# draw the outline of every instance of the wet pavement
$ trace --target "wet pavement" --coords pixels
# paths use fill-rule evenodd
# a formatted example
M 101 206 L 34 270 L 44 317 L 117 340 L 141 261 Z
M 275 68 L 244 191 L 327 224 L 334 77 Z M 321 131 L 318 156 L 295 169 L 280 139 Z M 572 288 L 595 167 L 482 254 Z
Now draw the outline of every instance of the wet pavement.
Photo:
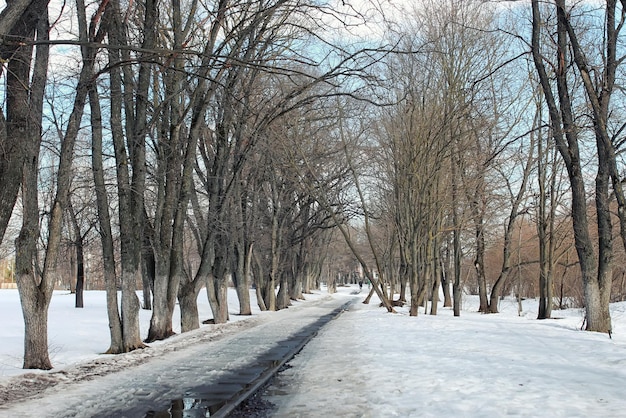
M 193 344 L 161 357 L 151 359 L 143 364 L 74 385 L 70 382 L 46 390 L 38 399 L 31 399 L 8 408 L 0 407 L 0 416 L 25 417 L 206 417 L 226 416 L 243 400 L 260 388 L 316 334 L 318 330 L 348 307 L 355 299 L 336 299 L 328 297 L 297 306 L 298 312 L 289 309 L 261 316 L 259 324 L 226 336 L 218 340 Z

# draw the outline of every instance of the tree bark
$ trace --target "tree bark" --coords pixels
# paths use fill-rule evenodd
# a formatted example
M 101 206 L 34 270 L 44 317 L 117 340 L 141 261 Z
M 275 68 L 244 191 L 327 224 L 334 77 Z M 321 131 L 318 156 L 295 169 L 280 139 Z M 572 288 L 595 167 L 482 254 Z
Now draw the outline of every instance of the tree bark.
M 544 65 L 540 45 L 540 36 L 542 25 L 538 0 L 532 0 L 533 21 L 532 48 L 533 58 L 549 112 L 553 138 L 566 166 L 571 186 L 572 206 L 572 215 L 575 243 L 580 265 L 585 297 L 587 330 L 611 333 L 611 325 L 608 302 L 610 291 L 604 284 L 609 276 L 611 256 L 606 234 L 606 218 L 600 213 L 598 226 L 603 254 L 597 260 L 589 232 L 586 197 L 582 162 L 581 164 L 578 139 L 578 129 L 575 125 L 568 85 L 567 72 L 567 52 L 569 48 L 567 40 L 567 15 L 564 0 L 555 0 L 557 16 L 557 56 L 556 81 L 559 107 L 555 99 L 551 83 Z M 599 170 L 596 176 L 596 193 L 603 194 L 605 185 L 604 173 Z M 602 195 L 596 202 L 596 209 L 600 212 L 605 211 Z
M 30 78 L 33 47 L 25 45 L 17 49 L 9 62 L 7 80 L 7 136 L 25 147 L 25 162 L 23 170 L 22 191 L 23 209 L 22 228 L 16 244 L 16 281 L 20 297 L 25 327 L 24 362 L 22 366 L 26 369 L 48 369 L 52 368 L 48 353 L 47 315 L 54 284 L 53 275 L 55 265 L 51 262 L 55 259 L 58 246 L 54 236 L 50 241 L 43 273 L 36 264 L 37 242 L 39 235 L 38 178 L 38 167 L 42 130 L 43 104 L 44 91 L 47 75 L 49 48 L 44 42 L 36 48 L 36 54 Z M 31 3 L 17 25 L 26 32 L 19 33 L 27 38 L 33 39 L 37 34 L 37 40 L 47 41 L 49 28 L 46 3 Z M 50 236 L 56 233 L 50 220 Z
M 118 49 L 109 48 L 111 104 L 110 115 L 111 131 L 115 153 L 119 209 L 121 276 L 122 299 L 121 297 L 122 351 L 126 352 L 145 347 L 140 339 L 139 318 L 139 301 L 136 292 L 137 283 L 141 281 L 140 255 L 143 233 L 143 195 L 145 188 L 145 124 L 149 66 L 144 63 L 140 70 L 140 83 L 142 87 L 137 94 L 137 118 L 130 117 L 135 106 L 127 103 L 122 107 L 122 101 L 127 101 L 129 90 L 133 88 L 132 74 L 125 73 L 124 85 L 127 91 L 122 92 L 122 79 L 118 67 L 121 62 Z M 111 0 L 110 5 L 114 8 L 113 13 L 114 22 L 109 33 L 110 41 L 114 46 L 126 44 L 118 0 Z M 124 126 L 129 135 L 127 151 Z M 122 123 L 123 107 L 126 112 L 126 121 Z M 132 167 L 132 180 L 129 172 Z
M 103 271 L 105 285 L 110 336 L 110 345 L 106 352 L 108 354 L 118 354 L 123 352 L 123 341 L 122 328 L 117 293 L 117 284 L 115 260 L 108 199 L 104 174 L 104 168 L 102 150 L 102 118 L 98 92 L 96 86 L 92 85 L 89 94 L 91 114 L 92 148 L 92 172 L 93 172 L 100 237 L 102 249 Z
M 178 288 L 178 298 L 181 310 L 181 332 L 187 332 L 199 328 L 200 326 L 197 301 L 200 290 L 199 281 L 187 281 Z
M 70 200 L 68 206 L 72 227 L 74 231 L 74 242 L 72 243 L 75 252 L 76 268 L 75 300 L 75 308 L 84 308 L 84 300 L 83 295 L 85 275 L 84 264 L 84 238 L 81 232 L 76 215 Z

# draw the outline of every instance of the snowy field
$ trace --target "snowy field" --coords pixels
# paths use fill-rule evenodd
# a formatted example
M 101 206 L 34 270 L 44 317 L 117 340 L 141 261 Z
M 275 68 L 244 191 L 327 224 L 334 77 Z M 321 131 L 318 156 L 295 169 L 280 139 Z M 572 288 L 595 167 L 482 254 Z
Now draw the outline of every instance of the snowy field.
M 273 417 L 500 417 L 507 416 L 530 417 L 626 417 L 626 303 L 613 304 L 613 340 L 606 335 L 581 331 L 582 311 L 574 310 L 552 312 L 555 319 L 536 321 L 537 303 L 532 300 L 524 301 L 522 315 L 518 317 L 516 300 L 501 301 L 501 315 L 484 315 L 476 313 L 477 299 L 467 296 L 461 317 L 454 318 L 450 309 L 440 309 L 438 316 L 409 317 L 407 308 L 399 309 L 398 315 L 385 314 L 383 310 L 358 303 L 323 330 L 302 351 L 266 392 L 267 400 L 279 406 Z
M 359 287 L 339 288 L 333 298 L 357 298 L 352 307 L 322 330 L 289 365 L 266 391 L 266 398 L 278 407 L 271 416 L 282 417 L 450 417 L 539 416 L 562 417 L 614 417 L 626 415 L 626 303 L 612 304 L 613 339 L 606 335 L 581 331 L 583 312 L 577 309 L 552 312 L 555 319 L 536 321 L 537 303 L 533 300 L 524 300 L 522 313 L 518 316 L 516 300 L 502 300 L 498 315 L 476 314 L 477 299 L 466 295 L 461 318 L 454 318 L 450 309 L 440 307 L 438 316 L 409 317 L 407 308 L 398 308 L 398 314 L 388 314 L 374 302 L 367 306 L 359 302 L 365 297 L 366 289 L 359 295 L 353 294 Z M 108 332 L 103 292 L 85 292 L 85 309 L 73 309 L 73 296 L 62 291 L 54 295 L 50 311 L 50 348 L 53 365 L 57 368 L 67 368 L 78 362 L 105 356 L 98 354 L 108 348 Z M 0 290 L 0 308 L 3 318 L 0 328 L 0 383 L 27 371 L 21 370 L 23 327 L 16 290 Z M 260 316 L 275 314 L 256 311 L 252 317 L 236 317 L 237 305 L 233 290 L 230 310 L 232 321 L 253 321 Z M 201 319 L 209 318 L 211 313 L 202 291 L 199 298 Z M 159 344 L 164 348 L 171 344 L 184 344 L 186 333 Z M 150 313 L 142 310 L 142 331 L 146 335 Z M 306 300 L 292 312 L 294 322 L 306 308 Z M 324 290 L 307 296 L 308 301 L 329 297 Z M 223 331 L 236 333 L 240 326 L 234 326 Z

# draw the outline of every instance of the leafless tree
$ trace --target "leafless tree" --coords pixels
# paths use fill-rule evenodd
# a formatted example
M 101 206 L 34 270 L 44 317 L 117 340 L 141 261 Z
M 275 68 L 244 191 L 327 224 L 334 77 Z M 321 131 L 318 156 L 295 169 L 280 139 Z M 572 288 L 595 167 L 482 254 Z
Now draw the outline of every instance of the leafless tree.
M 28 44 L 12 48 L 7 75 L 7 101 L 6 136 L 24 149 L 13 155 L 8 166 L 16 162 L 21 166 L 16 173 L 23 173 L 22 179 L 16 183 L 21 186 L 23 207 L 22 216 L 22 227 L 16 243 L 16 282 L 21 296 L 24 300 L 22 307 L 25 325 L 24 368 L 52 369 L 48 353 L 47 334 L 47 312 L 53 288 L 53 283 L 49 276 L 44 279 L 37 263 L 37 242 L 39 235 L 39 216 L 37 179 L 38 173 L 39 149 L 42 137 L 42 121 L 44 89 L 47 76 L 49 49 L 45 44 L 35 48 Z M 46 40 L 48 35 L 47 2 L 31 3 L 17 22 L 16 33 L 20 41 L 37 39 Z M 9 173 L 8 181 L 16 181 Z M 13 158 L 24 159 L 18 162 Z
M 597 120 L 595 126 L 598 155 L 595 188 L 595 197 L 598 233 L 598 254 L 596 255 L 590 234 L 583 164 L 580 149 L 580 138 L 581 128 L 577 126 L 574 112 L 571 86 L 573 75 L 568 65 L 572 61 L 569 52 L 571 47 L 580 72 L 583 67 L 580 58 L 581 51 L 571 23 L 571 12 L 562 0 L 558 0 L 553 3 L 556 14 L 556 23 L 547 22 L 542 18 L 541 9 L 538 1 L 532 1 L 533 30 L 532 35 L 532 54 L 549 113 L 552 136 L 565 163 L 571 185 L 572 203 L 572 219 L 577 252 L 580 264 L 585 294 L 586 330 L 611 333 L 611 320 L 609 310 L 610 293 L 612 277 L 612 232 L 609 205 L 609 183 L 611 176 L 611 148 L 605 140 L 605 135 L 598 132 L 599 125 L 606 122 Z M 542 33 L 548 23 L 555 29 L 556 38 L 552 52 L 555 58 L 553 62 L 547 61 L 548 53 Z M 607 2 L 607 21 L 614 25 L 615 2 Z M 548 74 L 547 64 L 551 65 L 553 75 L 556 80 L 556 92 Z M 610 76 L 605 86 L 612 90 Z M 583 70 L 583 79 L 587 78 Z M 615 26 L 611 26 L 610 31 L 614 30 Z

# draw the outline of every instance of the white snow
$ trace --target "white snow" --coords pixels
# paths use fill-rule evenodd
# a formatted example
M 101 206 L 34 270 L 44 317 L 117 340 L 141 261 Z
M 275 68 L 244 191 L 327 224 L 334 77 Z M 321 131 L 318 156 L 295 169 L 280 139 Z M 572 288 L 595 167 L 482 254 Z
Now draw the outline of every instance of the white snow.
M 523 301 L 523 313 L 518 317 L 516 300 L 506 299 L 500 303 L 501 314 L 485 315 L 476 313 L 477 299 L 466 295 L 461 316 L 456 319 L 449 308 L 439 308 L 439 315 L 410 317 L 407 308 L 397 308 L 398 314 L 389 314 L 379 306 L 375 297 L 369 305 L 360 304 L 368 288 L 359 295 L 351 295 L 358 287 L 340 287 L 333 298 L 358 298 L 351 308 L 329 324 L 291 361 L 290 365 L 266 391 L 266 398 L 278 406 L 272 416 L 283 417 L 345 416 L 350 417 L 440 417 L 549 416 L 553 417 L 626 416 L 626 303 L 612 304 L 613 339 L 604 334 L 581 331 L 583 312 L 577 309 L 553 312 L 555 319 L 536 321 L 537 303 L 533 300 Z M 49 339 L 52 363 L 56 367 L 71 370 L 72 385 L 97 384 L 98 378 L 83 381 L 76 376 L 90 371 L 81 369 L 81 361 L 99 359 L 110 368 L 129 367 L 128 354 L 116 357 L 97 354 L 107 349 L 109 336 L 103 292 L 85 292 L 85 309 L 73 309 L 73 295 L 58 291 L 53 297 L 50 309 Z M 0 312 L 2 319 L 0 330 L 0 385 L 15 381 L 22 375 L 22 380 L 52 378 L 50 373 L 21 370 L 23 327 L 17 290 L 0 290 Z M 293 315 L 294 322 L 307 309 L 307 302 L 328 296 L 324 290 L 307 296 L 307 301 L 297 303 L 297 308 L 279 313 L 259 313 L 253 298 L 254 316 L 236 317 L 237 305 L 232 291 L 231 319 L 236 322 L 211 331 L 233 336 L 240 330 L 254 325 L 255 321 L 275 315 Z M 207 331 L 199 330 L 158 343 L 150 356 L 158 355 L 167 358 L 175 348 Z M 200 293 L 201 320 L 211 317 L 205 294 Z M 146 334 L 150 312 L 141 311 L 142 329 Z
M 75 295 L 67 291 L 54 291 L 49 310 L 48 333 L 49 355 L 55 370 L 75 363 L 100 357 L 108 349 L 110 342 L 106 304 L 106 293 L 102 291 L 84 291 L 84 308 L 75 308 Z M 0 289 L 0 342 L 0 383 L 5 377 L 26 373 L 22 368 L 24 328 L 18 292 L 16 289 Z M 199 316 L 201 321 L 213 317 L 204 291 L 199 293 L 198 302 Z M 229 295 L 230 317 L 233 322 L 247 318 L 236 315 L 238 306 L 235 292 L 233 288 Z M 147 337 L 151 311 L 141 309 L 140 316 L 142 338 Z M 180 313 L 177 304 L 174 313 L 174 332 L 180 332 Z M 259 310 L 255 301 L 252 306 L 254 313 L 258 314 Z

